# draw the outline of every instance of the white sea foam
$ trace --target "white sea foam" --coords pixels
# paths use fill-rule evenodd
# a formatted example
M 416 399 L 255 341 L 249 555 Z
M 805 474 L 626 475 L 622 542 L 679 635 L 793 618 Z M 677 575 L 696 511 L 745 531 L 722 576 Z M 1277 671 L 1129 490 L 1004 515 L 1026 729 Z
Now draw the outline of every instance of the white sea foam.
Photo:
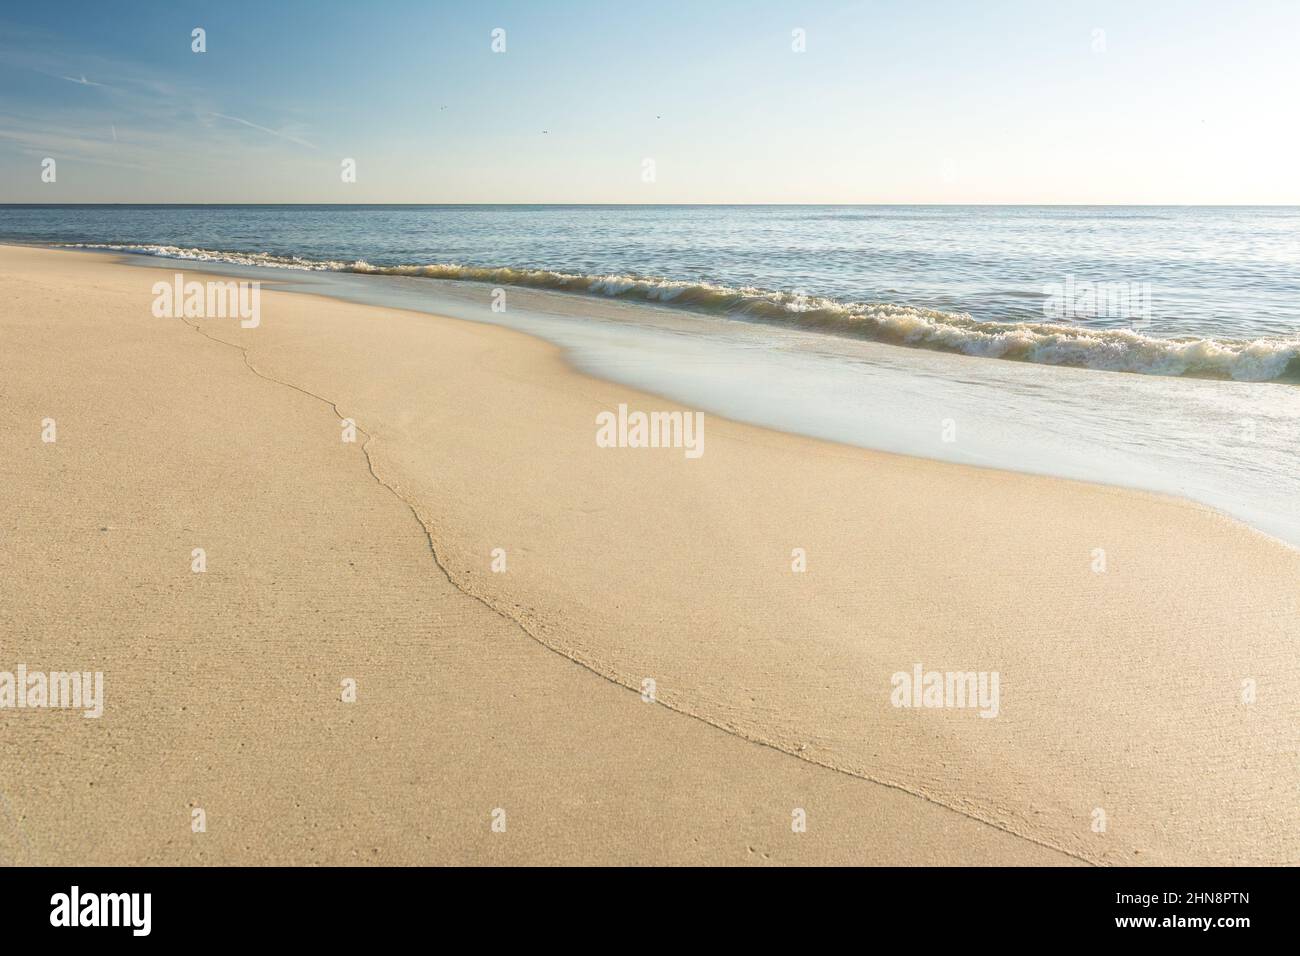
M 854 303 L 754 287 L 736 287 L 636 275 L 584 275 L 545 270 L 447 264 L 373 265 L 365 261 L 313 260 L 297 256 L 217 251 L 161 245 L 71 244 L 75 247 L 124 251 L 172 258 L 286 269 L 342 272 L 490 283 L 656 303 L 736 318 L 803 328 L 886 343 L 976 356 L 1120 372 L 1227 379 L 1246 382 L 1293 381 L 1300 377 L 1300 336 L 1240 340 L 1208 338 L 1157 338 L 1126 329 L 1100 328 L 1071 323 L 979 321 L 966 314 L 888 303 Z

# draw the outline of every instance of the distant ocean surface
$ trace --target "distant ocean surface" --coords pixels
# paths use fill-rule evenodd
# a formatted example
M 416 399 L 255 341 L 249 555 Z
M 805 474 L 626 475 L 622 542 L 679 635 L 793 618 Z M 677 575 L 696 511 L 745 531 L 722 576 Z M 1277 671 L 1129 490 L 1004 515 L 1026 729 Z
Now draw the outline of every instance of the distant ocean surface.
M 357 272 L 530 287 L 595 297 L 647 302 L 763 324 L 803 328 L 835 336 L 1046 365 L 1251 382 L 1300 382 L 1300 207 L 619 206 L 125 206 L 0 206 L 0 241 L 107 248 L 187 259 L 316 271 Z

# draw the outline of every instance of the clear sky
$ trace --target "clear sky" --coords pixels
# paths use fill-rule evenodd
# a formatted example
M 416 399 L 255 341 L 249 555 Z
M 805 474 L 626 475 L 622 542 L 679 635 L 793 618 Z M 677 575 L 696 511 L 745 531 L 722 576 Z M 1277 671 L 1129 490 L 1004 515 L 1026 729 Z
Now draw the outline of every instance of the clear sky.
M 743 0 L 530 0 L 518 3 L 375 0 L 71 3 L 48 0 L 0 6 L 0 202 L 682 202 L 1299 203 L 1300 0 L 1061 2 L 1054 0 L 906 0 L 864 3 Z M 191 52 L 193 28 L 205 29 L 207 53 Z M 45 157 L 57 161 L 55 183 L 40 181 Z M 341 181 L 343 159 L 356 162 L 356 183 Z M 505 30 L 505 53 L 491 50 L 495 28 Z M 795 52 L 794 30 L 804 30 L 806 50 Z

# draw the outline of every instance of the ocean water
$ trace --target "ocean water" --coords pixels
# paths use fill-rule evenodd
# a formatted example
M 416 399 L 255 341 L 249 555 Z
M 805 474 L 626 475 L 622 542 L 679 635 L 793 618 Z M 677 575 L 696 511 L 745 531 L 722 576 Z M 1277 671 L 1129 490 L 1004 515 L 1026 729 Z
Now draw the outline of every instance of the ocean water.
M 269 266 L 420 276 L 552 289 L 610 298 L 646 301 L 752 321 L 813 328 L 827 334 L 979 356 L 1106 370 L 1252 381 L 1300 381 L 1300 207 L 708 206 L 0 206 L 0 240 L 76 244 Z
M 160 257 L 182 260 L 176 267 L 260 279 L 268 286 L 506 325 L 554 341 L 585 371 L 734 419 L 885 451 L 1157 491 L 1202 502 L 1300 548 L 1300 403 L 1295 361 L 1300 345 L 1300 210 L 1288 208 L 872 207 L 123 207 L 0 207 L 0 240 L 96 248 L 156 268 Z M 1089 290 L 1132 290 L 1120 315 L 1088 314 Z M 508 310 L 490 308 L 495 288 L 508 289 Z

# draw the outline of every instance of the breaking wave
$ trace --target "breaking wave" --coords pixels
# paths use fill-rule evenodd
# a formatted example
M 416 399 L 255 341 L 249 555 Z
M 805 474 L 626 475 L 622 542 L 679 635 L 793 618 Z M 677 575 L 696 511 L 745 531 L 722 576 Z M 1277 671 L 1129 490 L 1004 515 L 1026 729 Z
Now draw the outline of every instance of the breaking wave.
M 885 303 L 853 303 L 786 292 L 631 275 L 584 275 L 545 270 L 441 264 L 388 266 L 256 253 L 221 252 L 176 246 L 78 243 L 66 247 L 123 251 L 173 258 L 276 268 L 414 277 L 507 285 L 669 305 L 702 312 L 906 346 L 992 358 L 1120 372 L 1212 378 L 1247 382 L 1300 381 L 1300 338 L 1262 338 L 1253 340 L 1151 337 L 1129 329 L 1096 329 L 1068 323 L 979 321 L 966 314 Z

